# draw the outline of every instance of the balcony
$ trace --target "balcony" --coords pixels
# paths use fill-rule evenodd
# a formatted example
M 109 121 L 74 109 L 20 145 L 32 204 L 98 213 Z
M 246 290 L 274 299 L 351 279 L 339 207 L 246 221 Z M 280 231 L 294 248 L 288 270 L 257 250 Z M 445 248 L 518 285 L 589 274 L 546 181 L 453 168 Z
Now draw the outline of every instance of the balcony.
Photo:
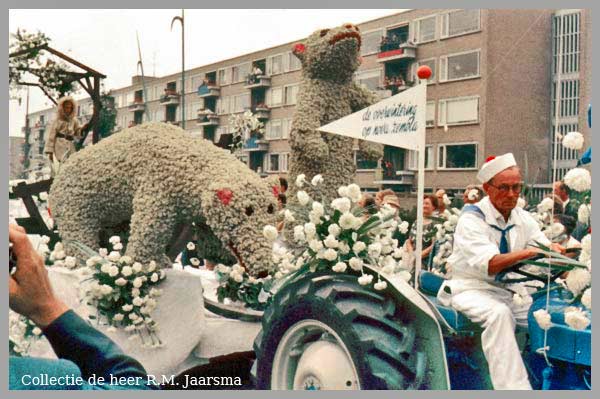
M 411 171 L 406 171 L 400 170 L 395 172 L 395 177 L 394 175 L 384 174 L 380 168 L 376 172 L 376 176 L 374 184 L 383 185 L 399 185 L 412 186 L 415 181 L 415 172 Z
M 270 115 L 270 109 L 265 105 L 257 105 L 255 109 L 254 110 L 254 115 L 260 120 L 264 120 L 269 119 Z
M 145 106 L 143 100 L 141 99 L 137 99 L 128 105 L 128 110 L 132 112 L 143 111 L 145 110 Z
M 171 124 L 176 126 L 180 126 L 181 125 L 181 121 L 173 120 L 165 120 L 167 119 L 163 120 L 163 123 Z
M 197 93 L 199 98 L 212 98 L 219 97 L 220 95 L 220 88 L 217 84 L 213 82 L 208 82 L 210 83 L 199 85 Z
M 377 54 L 377 62 L 386 62 L 406 60 L 412 61 L 412 60 L 416 59 L 416 52 L 417 46 L 411 43 L 406 42 L 400 45 L 399 48 L 387 50 L 381 52 Z
M 271 81 L 269 76 L 263 75 L 252 75 L 252 74 L 247 77 L 244 87 L 244 88 L 248 89 L 263 88 L 267 88 L 271 86 Z
M 243 147 L 243 152 L 256 152 L 260 151 L 264 152 L 268 151 L 269 147 L 269 142 L 261 137 L 251 136 L 246 142 Z
M 199 109 L 198 112 L 197 124 L 200 126 L 218 126 L 219 124 L 219 116 L 212 111 L 207 109 Z
M 160 103 L 164 105 L 178 105 L 179 103 L 180 94 L 173 90 L 165 90 L 165 94 L 162 95 L 160 99 Z

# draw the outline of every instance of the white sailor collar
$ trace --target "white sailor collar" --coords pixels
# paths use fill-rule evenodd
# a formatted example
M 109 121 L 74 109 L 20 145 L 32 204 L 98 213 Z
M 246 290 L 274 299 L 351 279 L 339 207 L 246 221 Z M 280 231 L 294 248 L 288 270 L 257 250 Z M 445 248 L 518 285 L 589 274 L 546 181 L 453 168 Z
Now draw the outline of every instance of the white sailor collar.
M 488 195 L 480 201 L 475 204 L 482 210 L 485 217 L 485 222 L 490 225 L 494 225 L 500 228 L 505 228 L 510 225 L 517 225 L 517 226 L 522 224 L 522 218 L 519 212 L 519 208 L 515 207 L 512 211 L 507 222 L 504 221 L 504 217 L 502 215 L 495 207 L 490 201 Z

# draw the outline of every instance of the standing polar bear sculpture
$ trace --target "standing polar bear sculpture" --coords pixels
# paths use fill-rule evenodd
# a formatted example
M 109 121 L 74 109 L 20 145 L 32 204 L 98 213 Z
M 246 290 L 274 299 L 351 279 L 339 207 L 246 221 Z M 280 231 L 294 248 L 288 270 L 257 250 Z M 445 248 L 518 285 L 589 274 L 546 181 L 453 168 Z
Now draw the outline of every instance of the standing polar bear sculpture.
M 299 175 L 304 174 L 309 181 L 315 174 L 321 174 L 325 179 L 325 185 L 320 189 L 327 197 L 335 199 L 337 187 L 353 183 L 356 169 L 354 159 L 353 138 L 318 132 L 318 128 L 375 103 L 375 97 L 367 90 L 353 82 L 353 76 L 359 65 L 361 38 L 358 27 L 349 23 L 337 28 L 319 30 L 310 35 L 304 42 L 296 44 L 293 48 L 293 53 L 302 62 L 302 77 L 297 108 L 295 113 L 290 136 L 291 151 L 290 170 L 290 179 L 292 183 Z M 367 158 L 377 160 L 383 156 L 383 146 L 359 140 L 359 149 Z M 289 196 L 293 197 L 298 187 L 291 183 Z
M 165 254 L 177 226 L 194 222 L 212 233 L 198 240 L 216 239 L 253 275 L 272 270 L 271 250 L 273 245 L 262 235 L 263 226 L 276 223 L 277 202 L 268 183 L 228 152 L 203 139 L 193 138 L 177 127 L 162 123 L 149 123 L 124 130 L 74 154 L 62 166 L 51 187 L 49 205 L 58 227 L 61 238 L 66 242 L 66 251 L 70 252 L 67 240 L 75 240 L 98 249 L 100 232 L 104 228 L 130 220 L 130 232 L 125 254 L 140 262 L 156 261 L 164 267 L 171 264 Z

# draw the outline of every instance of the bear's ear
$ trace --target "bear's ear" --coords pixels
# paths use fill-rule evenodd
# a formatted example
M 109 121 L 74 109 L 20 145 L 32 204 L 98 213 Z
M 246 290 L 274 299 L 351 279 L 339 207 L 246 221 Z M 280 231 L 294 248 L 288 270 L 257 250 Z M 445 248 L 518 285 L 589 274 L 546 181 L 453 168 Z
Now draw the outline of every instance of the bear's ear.
M 300 43 L 295 44 L 292 49 L 292 53 L 301 61 L 303 62 L 305 58 L 306 47 L 305 44 L 300 42 Z
M 218 199 L 223 205 L 227 206 L 231 201 L 233 197 L 233 193 L 230 189 L 226 188 L 221 188 L 216 190 L 215 189 L 215 194 Z

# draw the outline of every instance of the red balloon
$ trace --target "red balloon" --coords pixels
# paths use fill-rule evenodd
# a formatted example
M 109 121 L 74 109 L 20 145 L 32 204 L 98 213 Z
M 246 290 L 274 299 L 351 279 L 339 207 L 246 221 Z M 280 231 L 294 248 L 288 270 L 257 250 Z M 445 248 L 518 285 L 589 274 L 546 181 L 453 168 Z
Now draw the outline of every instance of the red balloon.
M 428 79 L 431 77 L 432 73 L 432 71 L 430 67 L 426 65 L 421 65 L 417 70 L 417 75 L 419 78 L 420 79 Z

